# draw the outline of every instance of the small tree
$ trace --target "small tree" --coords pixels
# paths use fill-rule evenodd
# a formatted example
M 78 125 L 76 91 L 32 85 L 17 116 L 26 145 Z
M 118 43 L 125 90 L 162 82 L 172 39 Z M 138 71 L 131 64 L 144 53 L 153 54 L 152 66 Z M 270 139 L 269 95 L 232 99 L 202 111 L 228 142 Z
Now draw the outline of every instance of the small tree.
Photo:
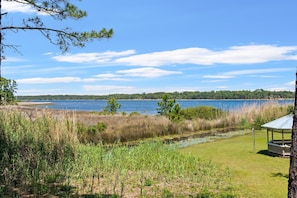
M 160 106 L 156 109 L 158 113 L 158 114 L 168 116 L 171 112 L 173 108 L 175 105 L 176 101 L 175 99 L 171 99 L 169 94 L 164 94 L 161 99 L 162 99 L 162 100 L 158 102 L 158 106 Z
M 162 100 L 158 102 L 158 106 L 160 106 L 156 109 L 158 112 L 158 114 L 163 115 L 167 117 L 172 121 L 177 122 L 183 120 L 183 116 L 181 114 L 181 108 L 179 104 L 176 104 L 176 100 L 175 99 L 171 99 L 169 94 L 165 94 L 162 96 Z
M 175 122 L 178 122 L 184 120 L 184 117 L 181 113 L 182 108 L 181 108 L 179 104 L 175 104 L 173 108 L 172 109 L 172 110 L 169 114 L 169 119 Z
M 16 92 L 17 88 L 17 84 L 15 80 L 6 79 L 2 77 L 0 79 L 0 105 L 10 104 L 14 104 L 15 102 L 15 98 L 14 93 Z
M 107 102 L 107 104 L 105 108 L 104 107 L 104 112 L 108 112 L 113 114 L 117 113 L 117 111 L 121 106 L 113 96 L 112 98 L 110 98 Z

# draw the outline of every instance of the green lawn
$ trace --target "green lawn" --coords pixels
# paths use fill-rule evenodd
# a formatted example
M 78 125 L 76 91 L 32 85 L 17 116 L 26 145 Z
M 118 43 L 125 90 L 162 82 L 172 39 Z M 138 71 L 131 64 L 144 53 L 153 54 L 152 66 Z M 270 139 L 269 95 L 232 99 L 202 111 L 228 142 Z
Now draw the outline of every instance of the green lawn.
M 214 142 L 193 145 L 186 148 L 181 149 L 182 152 L 187 153 L 191 153 L 196 155 L 203 159 L 209 160 L 223 167 L 221 168 L 229 167 L 232 175 L 231 182 L 235 188 L 236 195 L 240 197 L 256 197 L 263 198 L 261 197 L 278 198 L 287 197 L 287 181 L 289 166 L 289 158 L 285 158 L 273 157 L 266 155 L 267 151 L 266 138 L 266 130 L 256 131 L 256 153 L 253 152 L 253 142 L 251 134 L 225 139 L 218 140 Z

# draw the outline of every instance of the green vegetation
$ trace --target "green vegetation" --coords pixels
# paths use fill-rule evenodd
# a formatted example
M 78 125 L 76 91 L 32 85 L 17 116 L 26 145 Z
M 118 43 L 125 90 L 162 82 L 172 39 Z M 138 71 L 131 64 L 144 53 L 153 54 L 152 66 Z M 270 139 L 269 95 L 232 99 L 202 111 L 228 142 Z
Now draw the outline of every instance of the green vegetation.
M 17 33 L 21 30 L 26 31 L 37 31 L 41 33 L 50 43 L 58 46 L 62 52 L 68 51 L 70 46 L 80 47 L 84 47 L 86 42 L 94 40 L 99 40 L 105 38 L 111 38 L 113 34 L 113 29 L 108 30 L 104 28 L 100 30 L 93 30 L 81 32 L 72 31 L 70 27 L 65 27 L 61 28 L 59 22 L 63 22 L 69 20 L 79 20 L 87 17 L 87 12 L 78 8 L 75 4 L 68 0 L 46 0 L 41 2 L 39 1 L 23 0 L 25 1 L 11 0 L 21 4 L 28 5 L 39 13 L 32 17 L 33 16 L 28 17 L 24 15 L 24 18 L 15 17 L 15 19 L 8 22 L 3 21 L 8 18 L 3 17 L 0 19 L 3 25 L 1 27 L 2 36 L 1 39 L 1 49 L 9 48 L 15 50 L 13 51 L 18 51 L 16 44 L 3 43 L 5 39 L 6 32 L 13 33 Z M 57 24 L 56 28 L 54 27 L 48 27 L 46 22 L 51 19 L 55 22 L 50 24 Z M 40 16 L 41 15 L 48 15 L 49 19 L 44 22 Z M 9 16 L 14 13 L 7 12 L 2 15 Z
M 13 104 L 15 104 L 15 98 L 14 94 L 15 94 L 17 89 L 17 85 L 16 81 L 8 79 L 6 79 L 2 77 L 0 77 L 0 105 Z
M 157 110 L 159 115 L 162 115 L 168 117 L 171 121 L 178 122 L 185 120 L 183 119 L 190 120 L 199 119 L 213 120 L 221 118 L 227 114 L 227 112 L 224 112 L 220 109 L 215 108 L 210 106 L 202 106 L 192 107 L 184 109 L 181 109 L 180 105 L 178 103 L 177 104 L 175 99 L 171 99 L 169 94 L 165 94 L 162 96 L 162 100 L 158 102 L 158 106 Z
M 180 113 L 185 119 L 192 120 L 199 118 L 208 120 L 212 120 L 220 118 L 225 115 L 226 115 L 227 112 L 224 112 L 220 109 L 209 106 L 196 106 L 198 107 L 194 107 L 183 109 L 182 109 Z
M 266 130 L 256 131 L 256 153 L 253 152 L 252 133 L 242 136 L 225 139 L 223 139 L 213 142 L 193 145 L 189 147 L 181 149 L 182 153 L 193 154 L 203 160 L 208 160 L 222 167 L 227 167 L 232 177 L 230 181 L 233 187 L 234 192 L 238 197 L 257 198 L 268 197 L 272 198 L 287 197 L 288 176 L 289 164 L 289 159 L 285 158 L 273 157 L 267 155 L 267 147 Z
M 113 114 L 117 113 L 117 111 L 121 106 L 114 97 L 111 97 L 107 102 L 107 104 L 105 108 L 104 107 L 104 112 L 110 113 Z
M 169 94 L 165 94 L 162 96 L 162 100 L 158 102 L 158 108 L 156 109 L 159 115 L 165 116 L 169 118 L 171 121 L 178 122 L 183 120 L 183 116 L 181 114 L 181 108 L 179 104 L 178 103 L 177 104 L 175 99 L 171 99 Z
M 0 17 L 0 22 L 1 24 L 0 29 L 1 33 L 0 44 L 1 53 L 0 51 L 0 105 L 11 104 L 15 102 L 14 94 L 16 90 L 16 82 L 12 80 L 7 80 L 1 76 L 1 63 L 4 58 L 3 52 L 7 49 L 11 49 L 15 52 L 19 52 L 17 44 L 5 43 L 7 33 L 18 33 L 20 30 L 25 31 L 36 31 L 41 33 L 50 43 L 59 47 L 62 52 L 67 52 L 71 46 L 80 47 L 84 47 L 86 43 L 95 40 L 106 39 L 111 38 L 113 34 L 113 30 L 104 28 L 100 30 L 93 30 L 80 32 L 71 30 L 71 27 L 65 27 L 61 28 L 59 22 L 70 20 L 79 20 L 87 16 L 87 12 L 78 8 L 77 6 L 70 1 L 66 0 L 47 0 L 43 1 L 27 0 L 22 1 L 16 0 L 10 0 L 26 6 L 28 6 L 40 14 L 33 16 L 28 17 L 24 15 L 24 19 L 17 16 L 10 21 L 11 15 L 15 13 L 9 12 L 1 13 L 1 16 L 10 16 L 10 17 Z M 40 16 L 42 15 L 46 15 L 53 20 L 57 27 L 48 27 L 47 23 Z M 6 18 L 9 18 L 9 22 L 5 22 Z
M 0 197 L 36 196 L 80 197 L 104 197 L 108 196 L 119 197 L 256 197 L 257 193 L 264 196 L 273 197 L 259 186 L 259 191 L 251 189 L 257 188 L 260 183 L 255 174 L 250 174 L 250 170 L 259 168 L 267 176 L 263 168 L 270 170 L 271 166 L 278 166 L 269 161 L 270 157 L 252 153 L 245 153 L 247 149 L 251 149 L 252 141 L 245 139 L 233 141 L 235 138 L 219 141 L 214 147 L 197 145 L 197 151 L 190 150 L 196 155 L 180 153 L 173 145 L 164 145 L 163 142 L 171 142 L 233 130 L 239 128 L 251 129 L 256 123 L 260 125 L 286 114 L 292 110 L 291 106 L 284 105 L 271 101 L 262 105 L 255 104 L 243 107 L 235 111 L 224 112 L 208 107 L 193 108 L 183 114 L 183 120 L 176 122 L 164 116 L 156 116 L 111 114 L 105 115 L 94 113 L 45 110 L 47 109 L 36 109 L 0 108 L 0 157 L 0 168 L 2 176 L 0 180 Z M 276 175 L 274 182 L 285 174 L 276 169 L 269 173 Z M 261 133 L 261 142 L 265 142 L 266 134 Z M 266 148 L 262 147 L 259 153 L 263 153 Z M 268 179 L 263 176 L 259 176 L 264 181 Z M 257 174 L 261 175 L 259 171 L 253 170 Z M 231 147 L 235 152 L 228 151 Z M 257 141 L 260 140 L 257 134 Z M 249 180 L 245 181 L 246 176 Z
M 116 99 L 161 99 L 165 94 L 169 94 L 170 98 L 179 99 L 294 99 L 294 92 L 290 91 L 271 91 L 259 89 L 252 91 L 248 90 L 234 91 L 206 91 L 202 92 L 198 91 L 188 92 L 175 92 L 169 93 L 161 92 L 153 93 L 131 94 L 121 94 L 101 95 L 103 96 L 97 95 L 51 95 L 29 96 L 18 96 L 19 100 L 75 100 L 105 100 L 112 97 Z
M 3 177 L 0 177 L 0 197 L 37 196 L 47 196 L 70 197 L 87 196 L 104 197 L 108 196 L 119 197 L 146 197 L 189 196 L 196 197 L 208 194 L 214 197 L 234 197 L 230 184 L 230 176 L 228 171 L 219 168 L 214 164 L 190 155 L 181 154 L 175 147 L 163 145 L 160 141 L 147 142 L 133 147 L 115 145 L 105 146 L 101 144 L 94 145 L 81 143 L 78 139 L 75 120 L 70 121 L 56 120 L 46 116 L 41 117 L 34 120 L 27 119 L 22 113 L 14 111 L 0 111 L 0 135 L 1 149 L 0 170 L 3 170 Z
M 158 113 L 158 114 L 168 116 L 172 111 L 175 105 L 176 101 L 175 99 L 171 99 L 169 94 L 164 94 L 161 99 L 162 99 L 162 100 L 158 102 L 158 106 L 160 106 L 156 109 Z

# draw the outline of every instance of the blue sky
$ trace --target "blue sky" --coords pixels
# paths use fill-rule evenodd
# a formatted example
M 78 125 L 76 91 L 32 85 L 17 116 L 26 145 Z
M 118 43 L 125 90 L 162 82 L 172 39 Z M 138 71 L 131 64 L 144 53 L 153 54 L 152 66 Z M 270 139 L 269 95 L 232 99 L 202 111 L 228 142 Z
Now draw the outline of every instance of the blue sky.
M 246 1 L 230 0 L 152 0 L 148 1 L 126 0 L 111 0 L 107 1 L 95 0 L 74 1 L 81 8 L 88 12 L 88 16 L 80 21 L 69 20 L 62 22 L 52 20 L 49 16 L 41 15 L 48 27 L 63 28 L 69 25 L 74 30 L 84 31 L 104 28 L 113 28 L 115 33 L 112 39 L 91 42 L 87 44 L 85 48 L 71 48 L 69 52 L 62 54 L 57 47 L 52 45 L 37 32 L 5 32 L 5 43 L 17 45 L 20 53 L 10 49 L 4 49 L 6 58 L 2 66 L 2 73 L 5 78 L 17 80 L 18 86 L 17 95 L 74 94 L 82 95 L 86 94 L 97 95 L 103 95 L 117 93 L 149 93 L 163 91 L 167 92 L 227 90 L 253 90 L 257 89 L 274 90 L 295 90 L 295 76 L 297 65 L 297 1 L 293 0 L 280 1 L 276 0 L 250 0 Z M 3 26 L 17 23 L 23 17 L 38 15 L 35 11 L 28 7 L 20 6 L 4 1 L 2 5 L 3 10 L 10 13 L 3 18 Z

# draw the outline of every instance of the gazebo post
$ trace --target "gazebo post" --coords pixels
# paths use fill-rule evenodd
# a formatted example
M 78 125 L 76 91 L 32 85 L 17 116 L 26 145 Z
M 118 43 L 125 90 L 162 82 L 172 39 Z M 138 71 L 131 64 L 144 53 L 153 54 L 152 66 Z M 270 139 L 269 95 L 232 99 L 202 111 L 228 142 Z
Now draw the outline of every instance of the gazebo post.
M 284 146 L 284 130 L 282 130 L 282 146 Z

